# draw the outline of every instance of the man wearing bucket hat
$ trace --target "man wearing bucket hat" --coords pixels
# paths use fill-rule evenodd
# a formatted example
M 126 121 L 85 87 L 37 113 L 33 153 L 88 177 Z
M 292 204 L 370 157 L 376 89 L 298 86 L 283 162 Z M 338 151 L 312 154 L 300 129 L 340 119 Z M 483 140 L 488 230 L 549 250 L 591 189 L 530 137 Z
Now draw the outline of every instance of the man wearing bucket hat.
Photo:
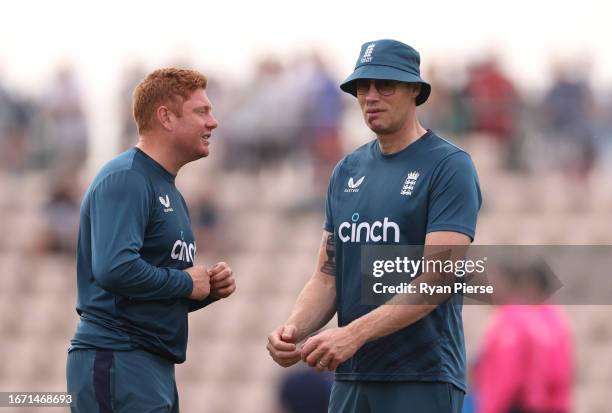
M 386 39 L 363 43 L 354 71 L 340 86 L 342 90 L 356 97 L 366 124 L 377 137 L 340 160 L 330 178 L 326 206 L 326 216 L 317 269 L 302 291 L 288 320 L 268 337 L 268 349 L 274 361 L 285 367 L 302 360 L 318 370 L 335 370 L 335 380 L 330 400 L 330 412 L 398 413 L 403 412 L 460 412 L 466 387 L 465 356 L 460 295 L 438 302 L 408 301 L 414 305 L 375 305 L 384 303 L 364 299 L 362 285 L 370 279 L 363 278 L 362 257 L 368 246 L 424 245 L 424 254 L 450 246 L 452 258 L 459 258 L 473 239 L 481 197 L 477 175 L 469 154 L 421 126 L 415 108 L 426 102 L 432 87 L 420 77 L 420 55 L 415 49 L 398 41 Z M 299 349 L 298 344 L 324 326 L 337 311 L 339 327 L 326 330 L 308 338 Z

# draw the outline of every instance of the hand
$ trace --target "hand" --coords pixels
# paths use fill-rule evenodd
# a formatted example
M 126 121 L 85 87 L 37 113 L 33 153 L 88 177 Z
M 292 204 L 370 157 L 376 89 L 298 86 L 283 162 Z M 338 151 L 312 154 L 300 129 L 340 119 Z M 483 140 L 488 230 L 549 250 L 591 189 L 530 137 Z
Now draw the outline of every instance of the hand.
M 232 270 L 226 262 L 219 262 L 209 269 L 211 287 L 210 294 L 211 298 L 218 299 L 226 298 L 232 294 L 236 289 L 236 285 Z
M 282 367 L 288 367 L 296 363 L 300 360 L 300 351 L 297 349 L 296 340 L 297 329 L 295 325 L 284 325 L 279 327 L 269 335 L 267 347 L 270 355 L 274 361 Z
M 363 344 L 353 332 L 346 327 L 329 329 L 309 338 L 302 347 L 301 354 L 301 359 L 310 366 L 316 368 L 317 372 L 326 370 L 333 371 L 343 362 L 350 358 Z
M 190 267 L 184 270 L 191 276 L 193 284 L 193 289 L 191 294 L 188 298 L 200 301 L 205 299 L 210 293 L 210 277 L 209 272 L 203 266 L 199 265 Z

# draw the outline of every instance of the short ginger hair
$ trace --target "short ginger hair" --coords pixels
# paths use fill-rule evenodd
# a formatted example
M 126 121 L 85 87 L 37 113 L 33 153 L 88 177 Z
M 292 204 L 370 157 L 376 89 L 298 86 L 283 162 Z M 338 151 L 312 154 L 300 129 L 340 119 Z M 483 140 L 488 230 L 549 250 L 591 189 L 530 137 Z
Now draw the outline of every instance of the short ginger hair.
M 207 79 L 204 75 L 197 71 L 188 69 L 170 68 L 164 68 L 153 71 L 149 74 L 138 84 L 133 93 L 133 115 L 137 125 L 139 134 L 141 134 L 151 129 L 154 115 L 158 107 L 162 105 L 166 106 L 178 117 L 182 116 L 182 108 L 184 101 L 188 99 L 189 95 L 197 89 L 205 89 L 207 85 Z

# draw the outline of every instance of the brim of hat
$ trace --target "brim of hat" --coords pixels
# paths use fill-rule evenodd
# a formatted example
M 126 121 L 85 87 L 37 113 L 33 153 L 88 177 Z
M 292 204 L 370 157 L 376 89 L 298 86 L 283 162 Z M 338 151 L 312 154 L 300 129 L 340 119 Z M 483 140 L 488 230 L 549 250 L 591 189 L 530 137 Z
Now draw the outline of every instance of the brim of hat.
M 429 97 L 432 87 L 418 76 L 390 66 L 372 65 L 365 65 L 357 68 L 340 86 L 341 90 L 357 97 L 355 81 L 359 79 L 376 79 L 395 80 L 410 83 L 417 83 L 421 84 L 421 91 L 417 97 L 415 102 L 417 106 L 423 104 Z

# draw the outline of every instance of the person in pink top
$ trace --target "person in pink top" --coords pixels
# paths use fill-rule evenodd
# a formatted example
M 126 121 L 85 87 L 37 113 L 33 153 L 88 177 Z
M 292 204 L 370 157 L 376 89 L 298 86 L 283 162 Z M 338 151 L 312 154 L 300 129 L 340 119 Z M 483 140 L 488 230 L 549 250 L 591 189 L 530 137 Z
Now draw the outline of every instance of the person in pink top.
M 572 402 L 573 362 L 573 346 L 568 322 L 559 307 L 545 303 L 540 304 L 547 289 L 546 271 L 533 267 L 527 270 L 511 271 L 495 285 L 497 298 L 503 301 L 491 321 L 484 340 L 482 350 L 475 367 L 476 413 L 566 413 L 570 411 Z

